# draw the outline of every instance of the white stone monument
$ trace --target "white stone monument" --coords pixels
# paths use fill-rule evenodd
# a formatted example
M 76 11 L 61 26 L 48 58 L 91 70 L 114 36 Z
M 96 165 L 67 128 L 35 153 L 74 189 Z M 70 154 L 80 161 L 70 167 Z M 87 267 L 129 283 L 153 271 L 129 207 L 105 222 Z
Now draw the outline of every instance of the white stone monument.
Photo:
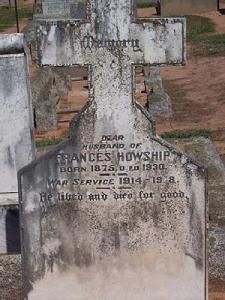
M 23 241 L 24 296 L 31 300 L 81 300 L 85 299 L 100 300 L 206 300 L 205 227 L 205 170 L 188 157 L 155 135 L 154 124 L 145 110 L 133 100 L 133 66 L 145 64 L 159 65 L 174 64 L 183 64 L 185 60 L 185 20 L 181 18 L 141 20 L 136 22 L 132 18 L 132 2 L 128 0 L 94 0 L 89 2 L 89 22 L 59 21 L 41 22 L 39 29 L 40 58 L 42 65 L 62 66 L 67 65 L 90 65 L 90 101 L 77 117 L 71 122 L 69 139 L 41 158 L 21 170 L 19 175 Z

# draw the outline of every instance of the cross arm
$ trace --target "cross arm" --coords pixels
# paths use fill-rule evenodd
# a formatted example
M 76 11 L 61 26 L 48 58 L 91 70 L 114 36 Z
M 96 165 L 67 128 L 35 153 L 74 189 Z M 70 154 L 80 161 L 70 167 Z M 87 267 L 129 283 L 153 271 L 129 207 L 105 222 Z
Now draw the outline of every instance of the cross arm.
M 185 64 L 186 56 L 186 18 L 153 18 L 151 19 L 138 19 L 136 23 L 132 23 L 130 33 L 131 31 L 132 38 L 139 41 L 139 51 L 133 52 L 133 57 L 132 59 L 135 64 L 167 65 L 180 65 Z
M 90 24 L 84 21 L 70 21 L 66 20 L 62 21 L 48 20 L 42 20 L 44 21 L 39 21 L 37 29 L 38 50 L 39 64 L 42 65 L 60 66 L 69 65 L 85 65 L 89 63 L 88 59 L 85 55 L 86 49 L 82 45 L 84 37 L 88 35 L 91 31 Z
M 83 65 L 92 64 L 92 60 L 93 54 L 97 56 L 108 50 L 110 51 L 118 47 L 123 49 L 124 54 L 129 56 L 131 62 L 135 64 L 168 65 L 184 64 L 186 59 L 186 51 L 185 47 L 186 41 L 186 22 L 185 18 L 153 18 L 151 19 L 138 19 L 135 23 L 131 23 L 129 27 L 127 39 L 119 41 L 107 39 L 103 40 L 96 38 L 97 34 L 89 22 L 81 21 L 45 21 L 39 22 L 38 32 L 39 60 L 41 65 L 63 66 L 64 65 Z

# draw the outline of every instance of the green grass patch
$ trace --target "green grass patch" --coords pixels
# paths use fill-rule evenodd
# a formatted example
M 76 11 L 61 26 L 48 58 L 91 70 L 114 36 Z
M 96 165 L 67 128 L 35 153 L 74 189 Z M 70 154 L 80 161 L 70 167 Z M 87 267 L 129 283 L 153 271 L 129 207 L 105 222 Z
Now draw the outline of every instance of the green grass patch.
M 157 5 L 156 1 L 155 3 L 151 3 L 141 2 L 143 3 L 138 3 L 137 6 L 137 8 L 143 8 L 156 7 Z
M 199 39 L 199 35 L 205 34 L 214 33 L 216 29 L 216 27 L 214 23 L 211 19 L 206 17 L 200 16 L 190 15 L 192 16 L 186 16 L 187 22 L 187 40 L 190 41 L 195 41 L 198 37 Z
M 225 55 L 225 33 L 223 34 L 219 34 L 208 36 L 201 36 L 193 42 L 193 54 L 196 56 L 203 56 L 218 55 L 222 54 Z
M 36 148 L 41 149 L 39 148 L 44 148 L 50 146 L 56 145 L 64 141 L 62 138 L 57 138 L 59 139 L 54 138 L 56 139 L 44 139 L 37 141 L 36 142 Z
M 202 137 L 209 138 L 211 133 L 212 132 L 208 129 L 178 129 L 167 132 L 166 132 L 160 135 L 164 139 L 185 139 L 189 138 Z
M 0 31 L 2 31 L 6 29 L 15 25 L 16 23 L 15 8 L 1 7 L 0 8 Z M 26 17 L 31 17 L 32 15 L 32 10 L 27 8 L 18 8 L 18 13 L 19 19 Z
M 187 16 L 187 41 L 191 43 L 192 47 L 192 51 L 194 56 L 203 56 L 218 55 L 225 54 L 225 33 L 216 34 L 216 26 L 210 18 L 199 16 Z

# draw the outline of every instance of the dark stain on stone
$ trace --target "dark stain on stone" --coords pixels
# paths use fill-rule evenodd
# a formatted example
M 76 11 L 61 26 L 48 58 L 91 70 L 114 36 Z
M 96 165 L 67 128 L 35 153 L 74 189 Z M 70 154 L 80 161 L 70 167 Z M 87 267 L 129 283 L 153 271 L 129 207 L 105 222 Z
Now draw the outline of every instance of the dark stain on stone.
M 88 249 L 85 247 L 77 247 L 76 249 L 75 247 L 74 257 L 74 261 L 77 266 L 82 267 L 89 267 L 92 263 L 92 257 L 90 251 L 90 249 Z
M 115 223 L 112 227 L 111 231 L 112 237 L 114 241 L 114 245 L 116 250 L 119 250 L 120 248 L 120 234 L 118 225 L 115 225 Z
M 14 167 L 14 162 L 13 157 L 10 146 L 8 146 L 7 149 L 7 154 L 8 162 L 10 166 Z
M 153 203 L 153 207 L 151 215 L 153 219 L 154 226 L 157 227 L 158 227 L 160 219 L 159 220 L 160 214 L 160 210 L 161 210 L 159 206 L 160 205 L 158 205 L 155 203 Z
M 186 251 L 185 255 L 190 257 L 194 260 L 196 268 L 201 271 L 202 271 L 203 267 L 203 258 L 201 257 L 197 257 L 191 254 L 192 253 L 187 253 Z
M 202 231 L 201 219 L 197 210 L 196 204 L 195 206 L 196 201 L 194 193 L 191 198 L 189 206 L 190 222 L 189 224 L 190 228 L 190 233 L 192 237 L 192 243 L 191 247 L 194 254 L 193 256 L 195 259 L 196 268 L 200 270 L 204 269 L 203 268 L 203 260 L 202 255 L 203 243 L 204 239 Z M 198 258 L 200 259 L 196 259 L 196 257 Z

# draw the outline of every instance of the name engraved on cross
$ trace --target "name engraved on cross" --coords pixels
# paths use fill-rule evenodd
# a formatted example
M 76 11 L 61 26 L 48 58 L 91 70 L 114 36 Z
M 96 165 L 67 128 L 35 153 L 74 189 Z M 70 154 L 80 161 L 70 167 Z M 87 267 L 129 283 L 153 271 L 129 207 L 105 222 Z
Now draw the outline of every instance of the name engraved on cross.
M 90 0 L 89 5 L 90 14 L 88 20 L 80 21 L 41 21 L 38 31 L 40 63 L 44 65 L 58 66 L 71 65 L 89 65 L 90 75 L 90 100 L 81 112 L 70 124 L 69 139 L 38 160 L 21 170 L 19 175 L 23 241 L 24 294 L 29 300 L 44 299 L 53 300 L 62 299 L 125 300 L 163 300 L 206 300 L 205 278 L 205 170 L 188 157 L 155 135 L 154 124 L 145 110 L 133 100 L 133 66 L 140 64 L 183 64 L 185 60 L 185 20 L 181 18 L 163 19 L 133 20 L 132 2 L 128 0 Z

